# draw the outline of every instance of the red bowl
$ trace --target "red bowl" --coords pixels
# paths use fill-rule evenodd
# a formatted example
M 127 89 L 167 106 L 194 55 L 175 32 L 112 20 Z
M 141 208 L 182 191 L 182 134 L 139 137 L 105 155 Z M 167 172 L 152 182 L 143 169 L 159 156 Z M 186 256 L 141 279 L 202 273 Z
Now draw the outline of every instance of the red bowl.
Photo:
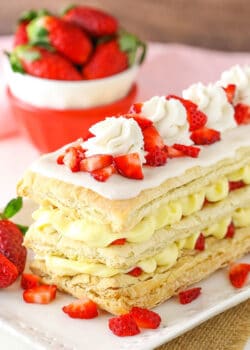
M 81 137 L 84 138 L 88 136 L 88 131 L 89 127 L 99 121 L 103 120 L 105 117 L 129 112 L 129 108 L 135 100 L 137 92 L 137 85 L 134 84 L 127 96 L 111 104 L 101 106 L 87 109 L 58 110 L 54 109 L 39 108 L 26 103 L 13 96 L 9 89 L 7 89 L 7 93 L 12 111 L 18 122 L 22 131 L 37 148 L 43 153 L 54 151 L 62 146 L 75 140 Z

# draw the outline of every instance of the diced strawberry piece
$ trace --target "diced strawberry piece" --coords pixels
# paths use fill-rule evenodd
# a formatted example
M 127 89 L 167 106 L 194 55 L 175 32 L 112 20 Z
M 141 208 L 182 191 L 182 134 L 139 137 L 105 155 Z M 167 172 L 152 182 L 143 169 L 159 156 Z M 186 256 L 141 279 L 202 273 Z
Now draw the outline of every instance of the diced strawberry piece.
M 22 275 L 21 282 L 21 286 L 24 290 L 36 287 L 40 285 L 40 280 L 39 276 L 33 274 L 29 274 L 23 273 Z
M 143 103 L 134 103 L 130 108 L 129 113 L 136 113 L 140 114 L 142 110 Z
M 233 103 L 234 98 L 236 90 L 236 85 L 234 84 L 229 84 L 227 87 L 223 88 L 227 96 L 228 101 L 229 103 Z
M 157 129 L 152 125 L 144 130 L 143 129 L 144 143 L 144 147 L 145 151 L 151 152 L 149 151 L 154 151 L 156 147 L 159 148 L 163 148 L 164 146 L 164 142 Z
M 198 147 L 182 145 L 183 144 L 174 144 L 172 147 L 177 150 L 182 152 L 185 155 L 190 157 L 197 158 L 199 156 L 200 148 Z
M 130 272 L 129 270 L 128 274 L 134 277 L 139 277 L 142 273 L 143 272 L 141 268 L 140 267 L 137 267 L 133 268 Z
M 113 241 L 110 245 L 124 245 L 126 242 L 127 241 L 126 238 L 119 238 L 121 239 L 117 239 Z
M 80 164 L 81 158 L 79 157 L 79 153 L 77 149 L 74 147 L 70 147 L 66 152 L 63 159 L 64 164 L 73 172 L 77 172 L 80 171 Z
M 66 155 L 63 154 L 61 155 L 59 155 L 57 159 L 57 164 L 62 165 L 64 164 L 64 156 Z
M 235 106 L 235 113 L 234 117 L 238 125 L 239 124 L 246 124 L 250 123 L 250 106 L 240 103 Z
M 23 298 L 25 302 L 30 303 L 43 304 L 47 304 L 54 300 L 56 296 L 57 287 L 54 285 L 41 285 L 33 288 L 27 289 L 23 292 Z
M 69 315 L 69 317 L 73 318 L 86 319 L 90 319 L 94 318 L 98 316 L 98 309 L 96 304 L 91 300 L 85 297 L 80 300 L 78 300 L 62 308 L 63 312 Z
M 193 102 L 189 100 L 183 98 L 176 95 L 169 95 L 165 98 L 169 100 L 170 99 L 175 99 L 179 100 L 183 104 L 185 108 L 190 109 L 194 109 L 194 110 L 198 109 L 198 106 Z
M 239 181 L 229 181 L 229 190 L 231 191 L 235 191 L 233 190 L 239 189 L 243 187 L 245 187 L 245 183 L 241 180 Z
M 18 276 L 18 271 L 16 266 L 8 259 L 3 255 L 0 252 L 0 288 L 5 288 L 9 286 L 14 283 Z
M 205 238 L 203 234 L 201 232 L 197 240 L 195 245 L 195 249 L 198 250 L 202 251 L 205 250 Z
M 139 179 L 137 180 L 143 179 L 143 175 L 141 163 L 138 153 L 132 153 L 130 154 L 114 157 L 114 161 L 117 171 L 123 176 L 134 179 Z
M 128 115 L 123 115 L 127 118 L 132 118 L 137 122 L 140 127 L 142 131 L 149 127 L 153 125 L 153 122 L 150 120 L 139 115 L 139 116 L 136 114 L 126 114 Z
M 112 164 L 110 165 L 100 169 L 95 170 L 91 172 L 91 176 L 96 180 L 101 182 L 105 182 L 111 175 L 117 172 L 115 166 Z
M 126 336 L 132 336 L 140 333 L 140 331 L 135 321 L 131 315 L 129 314 L 125 314 L 120 316 L 109 319 L 109 328 L 113 333 L 114 334 L 121 337 Z
M 191 137 L 190 137 L 195 144 L 200 145 L 207 145 L 212 144 L 220 140 L 220 132 L 213 129 L 203 128 L 194 131 L 191 133 Z
M 175 158 L 183 157 L 186 155 L 183 152 L 172 147 L 168 146 L 166 146 L 168 154 L 168 156 L 170 159 Z
M 182 304 L 186 304 L 190 303 L 197 298 L 201 293 L 201 288 L 199 287 L 195 288 L 193 288 L 179 293 L 179 302 Z
M 133 307 L 130 312 L 138 327 L 143 328 L 150 329 L 154 329 L 158 328 L 161 322 L 161 318 L 157 313 L 147 309 L 138 307 Z
M 113 157 L 110 155 L 92 155 L 94 156 L 87 157 L 80 162 L 80 170 L 83 171 L 90 172 L 92 173 L 93 171 L 107 167 L 112 164 L 113 160 Z
M 233 238 L 235 233 L 235 227 L 233 221 L 229 224 L 226 235 L 225 234 L 225 238 Z
M 237 264 L 232 264 L 229 270 L 229 278 L 231 282 L 232 285 L 236 288 L 242 288 L 245 284 L 247 280 L 248 275 L 250 271 L 250 264 L 245 263 L 241 263 Z
M 155 149 L 148 152 L 149 153 L 145 156 L 146 162 L 146 164 L 150 166 L 154 166 L 154 167 L 163 165 L 167 163 L 168 153 L 166 148 L 164 146 L 163 148 L 155 147 Z

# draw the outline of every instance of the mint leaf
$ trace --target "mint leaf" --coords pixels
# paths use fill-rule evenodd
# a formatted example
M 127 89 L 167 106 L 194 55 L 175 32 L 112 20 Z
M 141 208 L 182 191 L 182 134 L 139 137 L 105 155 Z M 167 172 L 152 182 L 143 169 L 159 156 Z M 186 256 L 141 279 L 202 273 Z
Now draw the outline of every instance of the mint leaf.
M 23 235 L 25 235 L 27 231 L 29 228 L 30 227 L 18 224 L 15 223 L 15 225 L 19 228 Z
M 21 209 L 23 204 L 22 199 L 22 197 L 18 197 L 14 199 L 13 199 L 8 203 L 4 209 L 3 213 L 3 217 L 8 219 L 12 217 Z

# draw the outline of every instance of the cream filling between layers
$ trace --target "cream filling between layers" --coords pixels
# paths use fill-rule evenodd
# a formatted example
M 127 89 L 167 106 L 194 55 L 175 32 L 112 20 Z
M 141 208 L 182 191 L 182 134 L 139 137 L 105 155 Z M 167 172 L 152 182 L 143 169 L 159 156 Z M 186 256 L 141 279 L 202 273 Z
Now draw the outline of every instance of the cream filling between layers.
M 89 260 L 79 262 L 79 261 L 70 260 L 62 257 L 50 256 L 43 257 L 37 255 L 37 259 L 45 260 L 46 268 L 52 273 L 59 276 L 73 276 L 79 274 L 88 274 L 100 277 L 111 277 L 120 274 L 127 273 L 135 267 L 133 267 L 128 270 L 114 268 L 98 263 L 93 263 Z M 139 261 L 136 267 L 140 267 L 145 273 L 153 273 L 158 266 L 164 266 L 167 270 L 175 264 L 183 249 L 193 250 L 195 247 L 196 242 L 201 232 L 197 232 L 184 239 L 175 242 L 170 244 L 154 257 Z M 218 239 L 223 239 L 227 232 L 228 226 L 232 220 L 236 228 L 240 228 L 250 226 L 250 207 L 236 209 L 231 216 L 225 217 L 218 222 L 206 229 L 202 231 L 206 238 L 207 237 L 212 236 Z
M 160 207 L 153 215 L 145 217 L 132 229 L 128 231 L 119 233 L 113 233 L 109 225 L 95 223 L 84 219 L 72 221 L 69 217 L 65 216 L 59 209 L 53 209 L 41 208 L 33 213 L 33 217 L 36 221 L 32 226 L 37 230 L 41 231 L 46 230 L 51 232 L 56 231 L 62 235 L 71 239 L 84 242 L 89 246 L 99 248 L 103 248 L 108 246 L 117 239 L 122 238 L 126 238 L 127 242 L 132 243 L 139 243 L 149 240 L 156 230 L 172 225 L 180 221 L 183 216 L 188 216 L 198 211 L 202 208 L 205 198 L 211 202 L 218 202 L 228 197 L 229 189 L 228 181 L 237 181 L 242 180 L 246 185 L 250 183 L 250 165 L 248 165 L 226 176 L 222 177 L 215 183 L 210 185 L 196 193 L 187 196 L 175 201 L 172 201 L 165 205 Z

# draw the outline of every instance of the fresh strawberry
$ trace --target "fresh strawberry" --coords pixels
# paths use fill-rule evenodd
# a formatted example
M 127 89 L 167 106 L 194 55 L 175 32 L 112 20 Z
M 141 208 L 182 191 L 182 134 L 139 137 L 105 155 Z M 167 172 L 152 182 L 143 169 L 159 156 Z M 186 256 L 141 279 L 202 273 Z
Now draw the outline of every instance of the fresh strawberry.
M 25 302 L 30 303 L 43 304 L 47 304 L 54 300 L 56 296 L 57 287 L 54 285 L 41 285 L 28 289 L 24 290 L 23 294 L 23 298 Z
M 20 230 L 15 224 L 8 220 L 0 220 L 0 253 L 4 255 L 8 259 L 17 267 L 19 275 L 23 272 L 25 265 L 27 252 L 25 247 L 22 246 L 23 240 L 23 236 Z
M 57 158 L 57 164 L 59 165 L 63 165 L 64 163 L 64 158 L 65 154 L 61 154 L 63 155 L 59 155 Z
M 240 263 L 238 264 L 234 264 L 230 266 L 229 273 L 229 278 L 231 282 L 232 285 L 236 288 L 242 288 L 245 284 L 247 280 L 248 275 L 250 272 L 250 264 L 244 263 Z
M 63 19 L 70 22 L 78 25 L 91 36 L 95 37 L 110 36 L 116 34 L 118 28 L 118 24 L 116 19 L 112 16 L 98 9 L 93 8 L 85 6 L 73 6 L 68 7 L 64 12 Z
M 145 157 L 147 165 L 155 167 L 160 166 L 161 166 L 167 163 L 168 153 L 166 148 L 164 146 L 163 148 L 155 147 L 154 149 L 149 152 L 148 153 Z
M 132 118 L 137 122 L 140 127 L 142 131 L 149 127 L 153 125 L 153 122 L 150 120 L 146 118 L 145 118 L 142 116 L 135 114 L 126 114 L 128 115 L 124 115 L 124 117 L 129 118 L 127 119 Z
M 113 161 L 113 157 L 111 155 L 107 155 L 103 154 L 105 155 L 95 155 L 87 157 L 80 162 L 80 167 L 81 171 L 90 172 L 94 173 L 93 172 L 93 171 L 107 167 L 111 165 Z
M 197 158 L 199 156 L 200 148 L 198 147 L 182 145 L 183 144 L 174 144 L 172 147 L 177 150 L 182 152 L 185 155 L 190 157 Z
M 152 125 L 144 130 L 143 129 L 144 145 L 144 150 L 148 152 L 153 151 L 157 148 L 158 148 L 162 149 L 164 146 L 164 142 L 157 129 Z
M 124 245 L 126 242 L 127 241 L 126 238 L 119 238 L 121 239 L 117 239 L 113 241 L 110 245 Z
M 235 107 L 235 113 L 234 117 L 238 125 L 239 124 L 249 124 L 250 122 L 250 106 L 240 103 L 238 103 Z
M 195 245 L 195 249 L 201 251 L 205 250 L 205 238 L 203 234 L 201 232 L 197 240 Z
M 233 238 L 235 233 L 235 227 L 233 221 L 229 224 L 226 235 L 225 234 L 225 238 Z
M 92 43 L 87 34 L 83 31 L 75 24 L 64 21 L 61 19 L 54 16 L 44 16 L 33 20 L 31 22 L 28 26 L 27 29 L 29 39 L 33 44 L 42 45 L 40 44 L 50 45 L 56 50 L 60 53 L 66 57 L 71 61 L 76 64 L 84 64 L 88 60 L 90 55 L 92 51 Z
M 14 283 L 18 276 L 18 271 L 16 266 L 8 259 L 3 255 L 0 252 L 0 288 L 5 288 L 9 286 Z
M 63 312 L 69 315 L 69 317 L 73 318 L 86 319 L 90 319 L 94 318 L 98 316 L 98 312 L 97 305 L 91 300 L 86 297 L 79 300 L 75 301 L 68 305 L 62 308 Z
M 95 170 L 91 172 L 91 176 L 96 180 L 101 182 L 105 182 L 111 175 L 116 173 L 117 172 L 115 166 L 112 164 L 110 165 L 100 169 Z
M 179 293 L 179 302 L 182 304 L 186 304 L 190 303 L 198 297 L 201 293 L 201 288 L 197 287 L 198 288 L 193 288 Z
M 127 54 L 120 49 L 119 44 L 117 40 L 112 40 L 98 45 L 90 60 L 88 62 L 83 68 L 82 72 L 85 79 L 98 79 L 114 75 L 123 71 L 128 68 L 128 59 Z
M 236 85 L 234 84 L 229 84 L 227 87 L 223 88 L 225 92 L 229 103 L 233 103 L 234 98 L 236 90 Z
M 168 158 L 172 159 L 173 158 L 185 157 L 186 155 L 181 151 L 169 146 L 165 146 L 166 150 L 167 148 Z
M 186 109 L 188 122 L 189 122 L 189 131 L 193 131 L 204 127 L 207 121 L 207 117 L 202 111 L 198 110 L 198 106 L 194 103 L 190 101 L 180 97 L 174 95 L 171 95 L 167 96 L 167 100 L 172 98 L 177 99 L 183 104 Z
M 58 54 L 54 52 L 49 51 L 43 48 L 36 47 L 28 45 L 23 45 L 16 47 L 9 57 L 13 72 L 26 73 L 37 77 L 56 80 L 70 80 L 74 81 L 83 79 L 81 75 L 73 65 L 65 58 Z
M 156 312 L 143 308 L 137 307 L 133 307 L 130 312 L 129 314 L 132 316 L 136 323 L 138 327 L 143 328 L 150 329 L 154 329 L 158 328 L 161 322 L 161 317 Z
M 137 267 L 133 268 L 130 272 L 129 270 L 128 274 L 134 277 L 139 277 L 142 273 L 143 272 L 141 268 L 140 267 Z
M 80 171 L 80 163 L 82 160 L 80 156 L 79 157 L 79 153 L 75 147 L 71 147 L 67 150 L 66 151 L 63 159 L 63 163 L 73 172 L 77 172 Z M 58 163 L 58 160 L 57 161 Z
M 144 104 L 140 102 L 138 103 L 134 103 L 130 108 L 129 113 L 133 113 L 140 114 L 142 110 L 143 105 Z
M 229 181 L 229 190 L 231 191 L 235 191 L 233 190 L 239 189 L 243 187 L 245 187 L 245 183 L 241 180 L 239 181 Z
M 140 333 L 140 331 L 135 321 L 131 315 L 129 314 L 125 314 L 120 316 L 109 319 L 109 328 L 113 333 L 114 334 L 121 337 L 126 336 L 132 336 Z
M 202 128 L 192 132 L 190 137 L 195 144 L 198 145 L 207 145 L 212 144 L 220 140 L 221 137 L 220 132 L 213 129 L 203 128 Z
M 24 290 L 36 287 L 40 285 L 40 280 L 39 276 L 31 274 L 23 273 L 22 275 L 21 282 L 21 286 Z
M 142 167 L 140 159 L 138 153 L 130 153 L 132 154 L 123 155 L 114 157 L 114 163 L 117 170 L 122 176 L 134 179 L 140 180 L 144 178 L 142 170 Z

